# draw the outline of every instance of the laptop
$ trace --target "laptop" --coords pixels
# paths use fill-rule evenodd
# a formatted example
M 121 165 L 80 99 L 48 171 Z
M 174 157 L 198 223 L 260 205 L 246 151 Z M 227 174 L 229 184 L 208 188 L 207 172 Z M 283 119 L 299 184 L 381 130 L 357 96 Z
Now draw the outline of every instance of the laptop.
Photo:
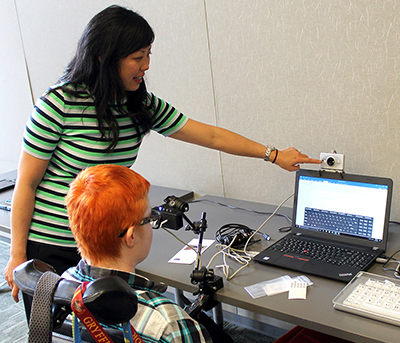
M 291 232 L 256 256 L 255 261 L 263 264 L 290 269 L 303 273 L 315 275 L 344 282 L 350 281 L 359 271 L 366 270 L 375 262 L 376 258 L 386 250 L 393 184 L 392 180 L 388 178 L 346 174 L 320 170 L 308 170 L 300 169 L 296 174 Z

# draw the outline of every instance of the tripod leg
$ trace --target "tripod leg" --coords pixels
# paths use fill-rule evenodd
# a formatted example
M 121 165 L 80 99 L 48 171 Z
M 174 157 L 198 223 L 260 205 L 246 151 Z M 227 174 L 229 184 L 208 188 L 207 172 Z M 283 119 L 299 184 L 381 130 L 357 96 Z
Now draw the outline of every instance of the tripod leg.
M 181 295 L 183 295 L 183 291 L 179 289 L 174 288 L 174 293 L 175 303 L 181 307 L 184 308 L 186 304 L 184 302 L 182 299 Z
M 223 326 L 223 318 L 222 305 L 220 302 L 218 305 L 213 308 L 213 317 L 215 322 L 221 327 Z

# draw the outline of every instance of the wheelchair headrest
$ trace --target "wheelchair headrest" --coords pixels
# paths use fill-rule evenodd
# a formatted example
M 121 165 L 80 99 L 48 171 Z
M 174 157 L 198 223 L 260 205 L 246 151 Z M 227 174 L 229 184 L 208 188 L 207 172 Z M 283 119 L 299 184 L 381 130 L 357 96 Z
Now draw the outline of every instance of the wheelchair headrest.
M 83 297 L 83 301 L 86 307 L 99 322 L 104 324 L 113 325 L 129 321 L 136 313 L 137 309 L 137 297 L 133 289 L 122 279 L 116 276 L 108 276 L 91 281 L 87 286 Z M 37 260 L 30 260 L 14 268 L 14 282 L 21 291 L 29 295 L 34 296 L 36 285 L 43 273 L 48 271 L 55 272 L 54 268 L 44 262 Z M 67 308 L 69 313 L 72 311 L 70 305 L 76 290 L 80 284 L 79 282 L 62 278 L 59 283 L 54 293 L 53 304 Z

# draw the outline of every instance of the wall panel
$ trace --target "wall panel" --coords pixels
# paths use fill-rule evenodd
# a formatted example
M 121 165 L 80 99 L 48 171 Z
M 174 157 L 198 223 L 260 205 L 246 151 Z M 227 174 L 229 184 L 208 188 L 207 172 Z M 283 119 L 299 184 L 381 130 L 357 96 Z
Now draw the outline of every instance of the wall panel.
M 345 172 L 392 177 L 396 184 L 400 179 L 398 159 L 400 152 L 399 140 L 400 118 L 399 114 L 400 102 L 399 83 L 400 49 L 399 4 L 394 1 L 345 1 L 325 2 L 316 0 L 298 1 L 228 1 L 206 0 L 207 16 L 209 27 L 212 64 L 218 118 L 220 125 L 242 133 L 266 144 L 273 144 L 280 148 L 294 146 L 317 159 L 320 152 L 331 152 L 332 148 L 346 155 Z M 246 163 L 224 155 L 222 167 L 228 196 L 264 201 L 277 204 L 292 192 L 294 176 L 257 161 L 250 160 Z M 395 191 L 392 218 L 397 218 L 400 214 L 398 195 Z
M 261 142 L 282 148 L 294 146 L 314 157 L 334 149 L 346 155 L 346 172 L 392 177 L 396 183 L 391 217 L 398 220 L 400 213 L 397 184 L 400 180 L 398 164 L 399 148 L 400 101 L 399 90 L 399 5 L 394 1 L 379 1 L 359 2 L 352 0 L 322 2 L 317 0 L 297 1 L 247 1 L 193 0 L 143 1 L 134 0 L 117 2 L 133 8 L 146 17 L 156 32 L 151 68 L 147 75 L 148 88 L 194 119 L 222 126 Z M 2 100 L 0 119 L 1 167 L 4 171 L 16 166 L 23 126 L 31 110 L 28 70 L 34 99 L 55 82 L 70 59 L 83 28 L 92 16 L 114 1 L 70 1 L 65 4 L 48 0 L 15 0 L 7 0 L 3 7 L 1 41 L 13 48 L 0 52 L 1 69 L 0 74 Z M 192 189 L 200 195 L 208 193 L 277 204 L 292 192 L 294 175 L 259 160 L 230 156 L 150 134 L 143 145 L 135 168 L 155 184 Z M 22 42 L 19 34 L 17 17 L 20 23 Z M 18 101 L 11 103 L 8 99 L 14 99 L 18 93 Z M 15 119 L 8 122 L 9 114 Z M 24 51 L 28 69 L 25 68 Z
M 28 117 L 32 106 L 32 102 L 28 77 L 26 70 L 22 43 L 19 30 L 17 14 L 13 0 L 3 0 L 1 4 L 0 17 L 0 105 L 0 174 L 17 168 L 24 125 Z

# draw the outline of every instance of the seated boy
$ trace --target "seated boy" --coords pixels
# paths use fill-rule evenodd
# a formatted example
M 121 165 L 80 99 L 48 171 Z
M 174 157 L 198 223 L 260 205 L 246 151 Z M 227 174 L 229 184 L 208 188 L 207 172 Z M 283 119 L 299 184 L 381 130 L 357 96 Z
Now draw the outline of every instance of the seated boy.
M 151 210 L 148 197 L 150 185 L 148 181 L 129 168 L 115 165 L 98 165 L 82 171 L 71 184 L 66 200 L 71 229 L 77 243 L 82 259 L 77 266 L 67 270 L 62 276 L 66 278 L 81 281 L 89 281 L 109 275 L 119 276 L 137 291 L 138 303 L 138 310 L 136 314 L 131 320 L 132 325 L 145 342 L 212 342 L 208 331 L 201 325 L 189 316 L 185 311 L 163 295 L 167 288 L 165 284 L 156 284 L 148 279 L 135 273 L 136 265 L 144 260 L 148 255 L 152 241 Z

